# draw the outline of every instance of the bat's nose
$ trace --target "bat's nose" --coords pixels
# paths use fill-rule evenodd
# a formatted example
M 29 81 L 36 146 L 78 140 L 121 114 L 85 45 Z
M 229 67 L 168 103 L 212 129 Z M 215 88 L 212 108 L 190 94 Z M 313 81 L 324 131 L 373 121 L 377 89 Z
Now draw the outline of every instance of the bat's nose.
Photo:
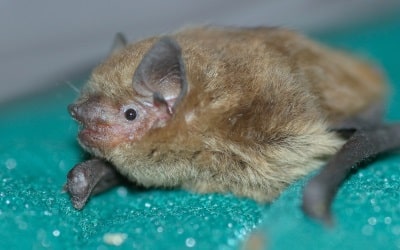
M 78 115 L 78 105 L 74 104 L 70 104 L 69 106 L 68 104 L 68 111 L 71 116 L 76 119 Z

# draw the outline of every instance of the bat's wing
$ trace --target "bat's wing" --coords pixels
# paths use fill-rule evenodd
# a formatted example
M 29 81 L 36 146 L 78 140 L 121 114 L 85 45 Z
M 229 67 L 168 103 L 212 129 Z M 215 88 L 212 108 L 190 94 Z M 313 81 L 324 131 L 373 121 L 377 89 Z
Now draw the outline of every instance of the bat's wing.
M 321 220 L 327 224 L 331 224 L 332 220 L 330 212 L 330 207 L 333 199 L 340 185 L 348 175 L 351 169 L 365 160 L 380 153 L 386 152 L 400 147 L 400 123 L 388 125 L 382 122 L 383 107 L 379 105 L 374 105 L 366 111 L 332 126 L 332 130 L 342 134 L 349 139 L 338 152 L 337 154 L 333 156 L 324 168 L 314 177 L 307 184 L 304 190 L 303 199 L 303 209 L 305 213 L 314 218 Z

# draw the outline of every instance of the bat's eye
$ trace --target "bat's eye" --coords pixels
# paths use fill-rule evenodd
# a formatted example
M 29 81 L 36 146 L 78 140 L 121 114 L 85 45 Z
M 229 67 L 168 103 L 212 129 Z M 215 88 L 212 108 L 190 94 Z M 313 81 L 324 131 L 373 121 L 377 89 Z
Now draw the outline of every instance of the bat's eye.
M 137 116 L 137 114 L 136 110 L 129 108 L 131 109 L 127 109 L 125 112 L 125 117 L 126 119 L 132 121 L 133 119 L 134 121 Z

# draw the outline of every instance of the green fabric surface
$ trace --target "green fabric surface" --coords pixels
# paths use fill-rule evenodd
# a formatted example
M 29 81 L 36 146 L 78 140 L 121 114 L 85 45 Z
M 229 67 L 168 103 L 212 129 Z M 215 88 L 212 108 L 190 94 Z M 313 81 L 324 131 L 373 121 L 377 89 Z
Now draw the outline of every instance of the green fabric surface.
M 204 249 L 237 249 L 244 245 L 255 247 L 258 241 L 264 249 L 400 249 L 400 156 L 398 152 L 381 156 L 367 167 L 355 172 L 345 183 L 340 190 L 332 207 L 336 223 L 334 228 L 326 228 L 304 216 L 299 207 L 303 185 L 310 176 L 293 184 L 271 205 L 258 204 L 251 200 L 237 198 L 231 195 L 211 194 L 200 195 L 178 190 L 135 190 L 120 187 L 93 198 L 83 211 L 75 211 L 71 205 L 67 194 L 61 192 L 67 173 L 72 166 L 88 157 L 80 148 L 76 141 L 77 126 L 67 114 L 66 107 L 78 95 L 66 84 L 62 84 L 57 89 L 0 107 L 0 239 L 0 249 L 115 249 L 185 249 L 189 248 Z M 393 21 L 331 34 L 319 34 L 314 36 L 326 42 L 372 59 L 387 71 L 392 88 L 387 115 L 388 120 L 400 120 L 400 73 L 399 69 L 400 19 Z M 82 86 L 83 80 L 73 85 Z

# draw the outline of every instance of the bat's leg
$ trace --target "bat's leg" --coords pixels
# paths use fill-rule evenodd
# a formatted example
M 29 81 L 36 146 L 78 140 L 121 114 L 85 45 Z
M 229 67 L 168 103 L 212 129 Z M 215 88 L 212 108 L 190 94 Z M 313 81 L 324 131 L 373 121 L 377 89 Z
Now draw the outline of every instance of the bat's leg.
M 101 160 L 97 159 L 93 159 L 81 163 L 76 165 L 74 168 L 70 170 L 67 176 L 67 182 L 63 189 L 71 195 L 71 201 L 73 205 L 76 209 L 82 209 L 91 195 L 96 194 L 111 188 L 122 182 L 122 178 L 112 165 Z
M 333 199 L 340 185 L 344 180 L 352 168 L 366 159 L 375 155 L 395 149 L 400 147 L 400 124 L 394 124 L 392 125 L 380 125 L 373 128 L 356 130 L 347 142 L 331 160 L 327 164 L 306 186 L 304 190 L 302 207 L 305 213 L 312 217 L 322 221 L 327 224 L 332 224 L 332 220 L 330 212 L 330 207 Z

